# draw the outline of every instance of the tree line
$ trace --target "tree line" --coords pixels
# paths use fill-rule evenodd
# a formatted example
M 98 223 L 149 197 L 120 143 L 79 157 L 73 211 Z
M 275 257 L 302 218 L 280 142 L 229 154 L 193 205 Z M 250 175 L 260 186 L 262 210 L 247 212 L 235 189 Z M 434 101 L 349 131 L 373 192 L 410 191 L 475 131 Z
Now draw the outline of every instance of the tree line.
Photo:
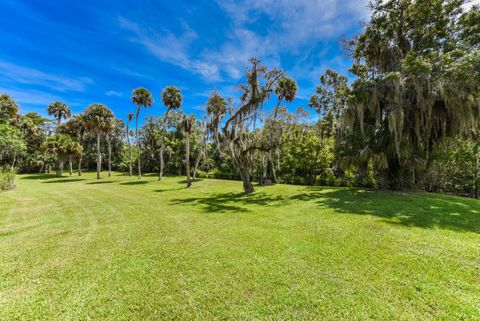
M 266 185 L 271 182 L 372 187 L 388 189 L 416 189 L 479 196 L 480 142 L 479 136 L 480 104 L 480 10 L 477 5 L 466 11 L 463 0 L 428 1 L 424 0 L 377 0 L 370 3 L 371 17 L 361 33 L 343 42 L 345 50 L 353 60 L 348 76 L 329 69 L 320 76 L 320 81 L 308 104 L 319 116 L 316 122 L 310 123 L 307 110 L 301 107 L 292 113 L 284 105 L 295 101 L 298 84 L 281 70 L 267 67 L 254 57 L 250 60 L 244 83 L 238 86 L 239 97 L 224 97 L 218 92 L 212 92 L 205 106 L 205 117 L 199 119 L 182 111 L 183 98 L 180 89 L 170 86 L 164 88 L 159 96 L 165 108 L 161 117 L 147 117 L 140 128 L 139 119 L 143 110 L 154 106 L 153 94 L 143 87 L 133 90 L 131 98 L 135 108 L 126 117 L 126 122 L 116 118 L 107 105 L 93 104 L 77 115 L 73 115 L 65 103 L 55 102 L 48 106 L 48 113 L 54 119 L 45 119 L 36 113 L 18 114 L 18 106 L 10 96 L 3 94 L 0 98 L 0 137 L 2 176 L 11 177 L 11 170 L 49 172 L 53 166 L 60 176 L 66 162 L 71 176 L 74 163 L 80 176 L 83 168 L 96 168 L 99 179 L 103 163 L 110 176 L 112 168 L 142 178 L 142 172 L 157 171 L 160 181 L 165 173 L 186 175 L 188 188 L 198 176 L 241 179 L 245 193 L 254 192 L 254 180 Z M 262 108 L 271 100 L 276 100 L 272 111 Z M 135 130 L 130 129 L 135 120 Z

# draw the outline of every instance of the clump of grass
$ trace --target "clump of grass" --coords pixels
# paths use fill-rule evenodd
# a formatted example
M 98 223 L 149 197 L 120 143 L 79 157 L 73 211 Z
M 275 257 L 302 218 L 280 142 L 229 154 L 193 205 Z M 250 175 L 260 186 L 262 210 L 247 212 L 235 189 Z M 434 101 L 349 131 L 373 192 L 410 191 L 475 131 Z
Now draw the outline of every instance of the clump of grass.
M 11 190 L 15 188 L 15 177 L 16 173 L 15 170 L 8 167 L 0 167 L 0 190 L 4 191 L 5 190 Z

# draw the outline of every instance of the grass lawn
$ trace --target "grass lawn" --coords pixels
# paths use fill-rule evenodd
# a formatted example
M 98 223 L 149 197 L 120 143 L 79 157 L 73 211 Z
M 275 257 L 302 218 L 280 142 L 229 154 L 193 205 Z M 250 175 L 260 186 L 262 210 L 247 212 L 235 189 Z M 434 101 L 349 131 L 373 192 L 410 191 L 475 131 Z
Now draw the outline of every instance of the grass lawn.
M 119 174 L 96 181 L 92 172 L 81 176 L 57 178 L 52 175 L 19 175 L 15 191 L 0 193 L 0 320 L 340 320 L 425 320 L 432 319 L 455 320 L 480 320 L 480 202 L 469 199 L 421 193 L 413 194 L 380 192 L 357 189 L 276 185 L 269 187 L 258 187 L 255 194 L 246 196 L 241 193 L 241 182 L 216 180 L 198 180 L 191 189 L 184 189 L 184 178 L 167 178 L 160 183 L 154 175 L 139 180 Z

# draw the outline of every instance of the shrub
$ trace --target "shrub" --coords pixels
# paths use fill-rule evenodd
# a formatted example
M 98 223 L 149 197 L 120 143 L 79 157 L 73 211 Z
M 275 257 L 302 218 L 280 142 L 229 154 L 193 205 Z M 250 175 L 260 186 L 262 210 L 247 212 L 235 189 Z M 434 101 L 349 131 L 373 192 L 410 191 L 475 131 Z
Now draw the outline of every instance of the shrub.
M 15 188 L 15 181 L 14 183 L 16 173 L 15 170 L 11 169 L 7 166 L 8 167 L 0 168 L 0 190 L 10 190 Z

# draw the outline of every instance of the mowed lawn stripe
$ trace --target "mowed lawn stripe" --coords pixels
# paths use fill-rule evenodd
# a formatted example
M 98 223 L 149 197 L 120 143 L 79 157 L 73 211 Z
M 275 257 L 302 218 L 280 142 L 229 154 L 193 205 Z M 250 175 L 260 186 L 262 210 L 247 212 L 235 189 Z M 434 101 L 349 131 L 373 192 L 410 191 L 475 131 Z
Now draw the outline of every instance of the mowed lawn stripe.
M 110 320 L 169 319 L 183 320 L 270 319 L 274 320 L 325 319 L 475 319 L 480 309 L 480 216 L 478 202 L 463 198 L 417 193 L 392 193 L 355 189 L 277 185 L 261 188 L 253 195 L 242 195 L 240 181 L 198 180 L 191 189 L 185 189 L 184 178 L 168 177 L 160 182 L 154 174 L 140 180 L 116 173 L 97 182 L 93 173 L 86 173 L 81 177 L 56 178 L 52 175 L 20 175 L 17 190 L 0 194 L 0 290 L 0 320 L 34 319 L 67 320 L 104 319 Z

